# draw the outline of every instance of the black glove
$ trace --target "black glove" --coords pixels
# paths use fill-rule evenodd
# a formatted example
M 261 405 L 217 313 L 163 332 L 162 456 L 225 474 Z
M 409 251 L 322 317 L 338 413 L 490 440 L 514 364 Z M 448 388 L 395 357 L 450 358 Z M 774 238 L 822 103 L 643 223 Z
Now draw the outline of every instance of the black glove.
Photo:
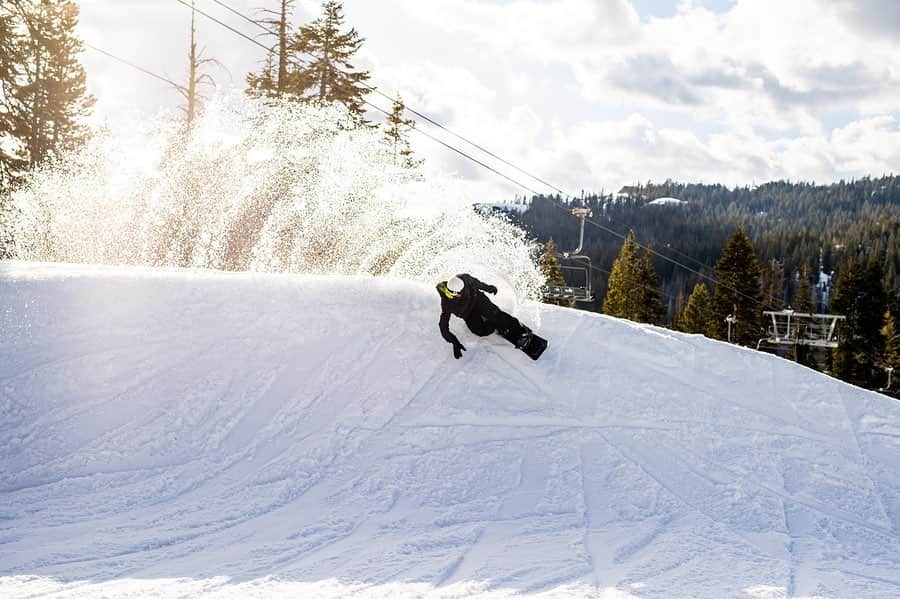
M 496 295 L 498 291 L 497 287 L 492 285 L 486 285 L 484 289 L 485 292 L 494 295 Z
M 462 352 L 467 349 L 458 341 L 453 344 L 453 351 L 455 359 L 460 359 L 462 356 Z

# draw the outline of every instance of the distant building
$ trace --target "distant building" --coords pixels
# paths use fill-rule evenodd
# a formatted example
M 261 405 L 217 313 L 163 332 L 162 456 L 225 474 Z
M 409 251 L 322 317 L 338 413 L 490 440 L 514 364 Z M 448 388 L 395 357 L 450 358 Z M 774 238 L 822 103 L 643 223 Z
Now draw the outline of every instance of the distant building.
M 623 186 L 616 195 L 616 199 L 624 199 L 637 198 L 639 195 L 640 189 L 636 186 Z

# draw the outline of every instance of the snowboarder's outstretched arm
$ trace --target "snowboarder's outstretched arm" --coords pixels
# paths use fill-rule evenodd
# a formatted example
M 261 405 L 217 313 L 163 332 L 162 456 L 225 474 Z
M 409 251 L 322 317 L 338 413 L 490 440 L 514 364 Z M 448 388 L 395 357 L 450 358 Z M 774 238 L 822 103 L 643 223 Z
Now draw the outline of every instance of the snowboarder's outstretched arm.
M 458 359 L 462 357 L 462 352 L 466 349 L 459 341 L 455 335 L 449 330 L 449 321 L 451 314 L 449 310 L 443 310 L 439 322 L 439 328 L 442 336 L 447 342 L 452 344 L 453 346 L 454 357 Z
M 488 293 L 495 295 L 498 291 L 496 286 L 486 284 L 471 275 L 462 275 L 470 280 L 466 282 L 469 283 L 476 289 Z

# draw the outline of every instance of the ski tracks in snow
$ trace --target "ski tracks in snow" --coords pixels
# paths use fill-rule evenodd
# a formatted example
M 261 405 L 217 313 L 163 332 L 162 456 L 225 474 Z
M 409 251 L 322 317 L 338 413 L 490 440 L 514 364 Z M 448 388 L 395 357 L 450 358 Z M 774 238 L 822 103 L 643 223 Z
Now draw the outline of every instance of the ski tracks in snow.
M 176 273 L 128 283 L 127 292 L 103 293 L 120 285 L 101 274 L 70 282 L 111 311 L 109 326 L 97 327 L 93 310 L 72 315 L 63 349 L 51 353 L 53 327 L 72 311 L 55 289 L 30 280 L 17 289 L 41 305 L 41 317 L 16 344 L 30 355 L 2 373 L 17 395 L 2 408 L 13 418 L 0 428 L 22 440 L 0 449 L 0 470 L 30 464 L 28 472 L 15 471 L 21 487 L 0 492 L 5 505 L 0 527 L 0 587 L 85 597 L 104 593 L 99 585 L 133 579 L 138 594 L 227 596 L 243 583 L 313 584 L 293 596 L 498 596 L 697 598 L 744 597 L 757 586 L 785 596 L 898 597 L 900 480 L 890 469 L 900 410 L 835 383 L 772 357 L 697 338 L 554 307 L 541 307 L 541 333 L 551 345 L 537 363 L 497 338 L 466 339 L 464 359 L 455 361 L 436 329 L 439 308 L 431 287 L 352 279 L 195 277 Z M 58 403 L 42 395 L 51 376 L 85 390 L 76 397 L 58 389 Z M 114 305 L 132 292 L 153 323 L 143 330 L 145 314 Z M 138 341 L 178 340 L 168 354 Z M 41 438 L 55 440 L 40 452 L 29 452 Z M 121 335 L 141 331 L 132 348 Z M 38 581 L 15 587 L 14 575 Z M 101 372 L 86 366 L 106 362 L 110 370 Z

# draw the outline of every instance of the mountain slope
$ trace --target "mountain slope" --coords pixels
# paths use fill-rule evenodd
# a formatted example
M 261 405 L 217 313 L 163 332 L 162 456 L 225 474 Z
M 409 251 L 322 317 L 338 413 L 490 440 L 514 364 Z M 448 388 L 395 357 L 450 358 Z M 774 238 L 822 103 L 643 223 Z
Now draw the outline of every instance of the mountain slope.
M 376 278 L 310 277 L 4 263 L 0 265 L 0 590 L 3 596 L 297 596 L 507 596 L 519 593 L 557 597 L 900 597 L 900 404 L 777 358 L 693 336 L 550 306 L 525 305 L 521 315 L 552 343 L 536 364 L 498 338 L 476 339 L 456 319 L 450 324 L 469 350 L 458 362 L 437 332 L 438 297 L 426 284 Z

